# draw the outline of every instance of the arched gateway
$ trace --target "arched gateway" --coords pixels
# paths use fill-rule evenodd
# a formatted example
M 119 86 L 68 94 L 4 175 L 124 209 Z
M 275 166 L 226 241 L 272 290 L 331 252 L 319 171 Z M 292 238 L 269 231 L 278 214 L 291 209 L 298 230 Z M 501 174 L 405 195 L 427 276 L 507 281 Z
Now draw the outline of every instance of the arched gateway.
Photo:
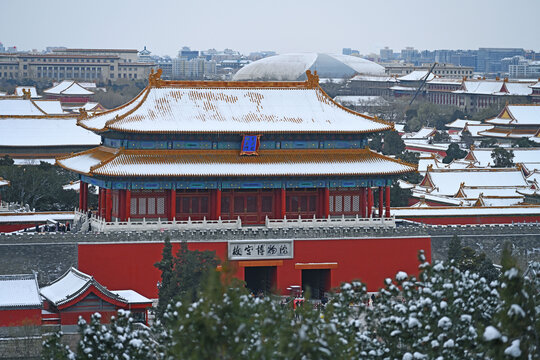
M 57 164 L 81 175 L 80 209 L 87 212 L 87 186 L 91 184 L 99 187 L 99 207 L 93 217 L 100 231 L 144 224 L 151 219 L 168 220 L 168 227 L 188 221 L 230 220 L 245 225 L 278 226 L 283 219 L 311 219 L 313 224 L 319 219 L 354 218 L 357 222 L 374 217 L 390 217 L 390 186 L 395 175 L 416 171 L 415 166 L 378 154 L 367 147 L 367 134 L 393 129 L 393 124 L 348 110 L 336 103 L 319 87 L 317 75 L 307 72 L 308 81 L 302 82 L 238 82 L 162 81 L 159 72 L 150 76 L 149 86 L 130 102 L 118 108 L 91 116 L 81 116 L 77 124 L 102 136 L 101 147 L 57 159 Z M 228 260 L 244 260 L 255 259 L 245 253 L 251 244 L 238 243 L 238 254 L 229 243 Z M 273 258 L 268 252 L 268 246 L 293 246 L 278 241 L 265 247 L 263 259 Z M 379 197 L 379 209 L 374 209 L 374 195 Z M 275 278 L 275 271 L 262 274 L 268 278 Z M 306 273 L 311 282 L 319 281 Z M 259 276 L 249 271 L 248 277 Z

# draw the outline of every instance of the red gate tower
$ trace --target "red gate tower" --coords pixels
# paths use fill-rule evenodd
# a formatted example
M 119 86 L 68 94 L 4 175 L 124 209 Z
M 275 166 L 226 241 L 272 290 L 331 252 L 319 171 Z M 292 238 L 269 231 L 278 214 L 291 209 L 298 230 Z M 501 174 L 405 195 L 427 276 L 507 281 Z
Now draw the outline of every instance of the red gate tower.
M 368 134 L 394 129 L 392 123 L 354 112 L 337 104 L 319 87 L 317 75 L 308 71 L 306 82 L 245 82 L 163 81 L 159 71 L 150 75 L 149 86 L 130 102 L 118 108 L 80 119 L 77 124 L 102 136 L 102 146 L 58 159 L 57 164 L 81 175 L 80 211 L 87 211 L 87 183 L 99 187 L 99 207 L 92 217 L 92 229 L 105 232 L 119 230 L 143 230 L 147 227 L 166 229 L 180 229 L 195 226 L 273 228 L 290 226 L 293 220 L 297 226 L 363 226 L 391 226 L 393 221 L 390 212 L 390 186 L 397 175 L 415 171 L 415 166 L 377 153 L 368 148 Z M 259 262 L 291 261 L 297 267 L 297 246 L 292 240 L 286 243 L 237 243 L 227 239 L 225 250 L 215 249 L 222 258 L 242 262 L 248 267 Z M 280 289 L 289 286 L 279 272 L 242 274 L 243 277 L 264 278 Z M 258 258 L 250 248 L 264 244 Z M 339 259 L 329 259 L 327 267 L 339 266 Z M 278 256 L 281 245 L 288 252 L 286 258 Z M 331 279 L 331 285 L 339 284 L 340 278 Z M 341 254 L 350 257 L 346 248 L 341 248 Z M 412 263 L 416 265 L 414 248 Z M 91 268 L 82 270 L 94 274 Z

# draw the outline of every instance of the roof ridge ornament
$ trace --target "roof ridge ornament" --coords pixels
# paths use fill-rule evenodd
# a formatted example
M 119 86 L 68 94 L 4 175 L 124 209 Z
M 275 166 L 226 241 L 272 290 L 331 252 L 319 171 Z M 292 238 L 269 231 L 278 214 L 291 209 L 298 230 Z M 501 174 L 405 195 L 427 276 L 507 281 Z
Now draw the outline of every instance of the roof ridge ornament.
M 159 87 L 162 85 L 162 81 L 161 77 L 162 73 L 162 69 L 161 68 L 154 72 L 154 69 L 151 69 L 151 73 L 150 71 L 148 82 L 149 80 L 149 86 L 154 87 Z
M 79 113 L 80 115 L 76 118 L 79 120 L 83 120 L 88 118 L 89 116 L 88 112 L 83 108 L 81 108 L 83 107 L 79 108 Z
M 316 69 L 312 75 L 311 70 L 307 70 L 306 73 L 307 79 L 306 83 L 308 88 L 317 88 L 319 85 L 319 78 Z
M 23 96 L 22 94 L 22 98 L 26 100 L 30 100 L 31 98 L 31 91 L 30 89 L 26 90 L 24 87 L 22 90 Z

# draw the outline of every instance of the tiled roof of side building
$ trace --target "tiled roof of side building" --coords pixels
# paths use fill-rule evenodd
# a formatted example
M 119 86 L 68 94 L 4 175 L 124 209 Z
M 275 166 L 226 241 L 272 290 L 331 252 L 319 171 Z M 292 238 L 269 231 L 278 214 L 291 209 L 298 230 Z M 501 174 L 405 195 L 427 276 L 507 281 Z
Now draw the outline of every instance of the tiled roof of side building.
M 194 81 L 167 81 L 157 80 L 126 105 L 80 120 L 79 124 L 88 129 L 98 132 L 110 130 L 121 132 L 142 133 L 245 133 L 245 131 L 263 133 L 312 132 L 333 133 L 368 133 L 393 129 L 393 123 L 382 121 L 375 117 L 359 114 L 336 103 L 319 87 L 314 75 L 309 75 L 307 82 L 226 82 Z
M 435 170 L 429 169 L 426 174 L 420 185 L 426 187 L 434 189 L 434 192 L 441 195 L 454 196 L 458 191 L 462 185 L 471 186 L 497 186 L 504 184 L 509 187 L 513 186 L 518 187 L 527 187 L 528 183 L 520 170 L 516 168 L 486 169 L 468 168 L 470 169 L 447 169 L 443 170 L 439 169 Z
M 92 132 L 77 126 L 77 121 L 74 117 L 52 116 L 44 116 L 34 117 L 30 116 L 22 117 L 0 117 L 0 146 L 12 147 L 43 146 L 87 145 L 99 145 L 101 141 L 100 137 Z M 9 131 L 1 131 L 4 129 L 9 129 Z
M 5 308 L 41 308 L 42 304 L 36 274 L 24 274 L 22 275 L 0 275 L 0 309 Z
M 386 157 L 367 149 L 331 150 L 261 150 L 258 156 L 240 156 L 239 151 L 229 150 L 203 151 L 199 150 L 119 150 L 101 146 L 97 148 L 67 157 L 57 159 L 57 164 L 70 170 L 85 174 L 108 176 L 178 176 L 278 176 L 373 175 L 389 175 L 416 171 L 416 166 Z
M 47 286 L 41 288 L 40 291 L 42 295 L 56 306 L 61 306 L 75 299 L 82 294 L 92 286 L 93 286 L 106 297 L 123 304 L 127 303 L 127 300 L 108 290 L 97 282 L 93 277 L 82 272 L 72 267 L 59 278 Z
M 80 85 L 76 82 L 71 80 L 65 80 L 54 86 L 48 89 L 44 90 L 44 93 L 52 95 L 93 95 L 93 92 L 86 89 Z
M 486 123 L 500 125 L 536 125 L 540 126 L 540 105 L 530 104 L 524 105 L 507 105 L 501 112 L 497 117 L 485 120 Z

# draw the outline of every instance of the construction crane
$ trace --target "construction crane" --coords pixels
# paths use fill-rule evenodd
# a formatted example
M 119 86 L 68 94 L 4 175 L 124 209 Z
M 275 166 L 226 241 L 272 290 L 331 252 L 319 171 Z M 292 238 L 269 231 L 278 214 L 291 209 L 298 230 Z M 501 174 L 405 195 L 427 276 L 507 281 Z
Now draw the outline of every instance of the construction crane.
M 415 93 L 409 104 L 409 108 L 410 107 L 425 84 L 433 70 L 438 63 L 436 62 L 435 61 L 426 75 L 422 82 Z

